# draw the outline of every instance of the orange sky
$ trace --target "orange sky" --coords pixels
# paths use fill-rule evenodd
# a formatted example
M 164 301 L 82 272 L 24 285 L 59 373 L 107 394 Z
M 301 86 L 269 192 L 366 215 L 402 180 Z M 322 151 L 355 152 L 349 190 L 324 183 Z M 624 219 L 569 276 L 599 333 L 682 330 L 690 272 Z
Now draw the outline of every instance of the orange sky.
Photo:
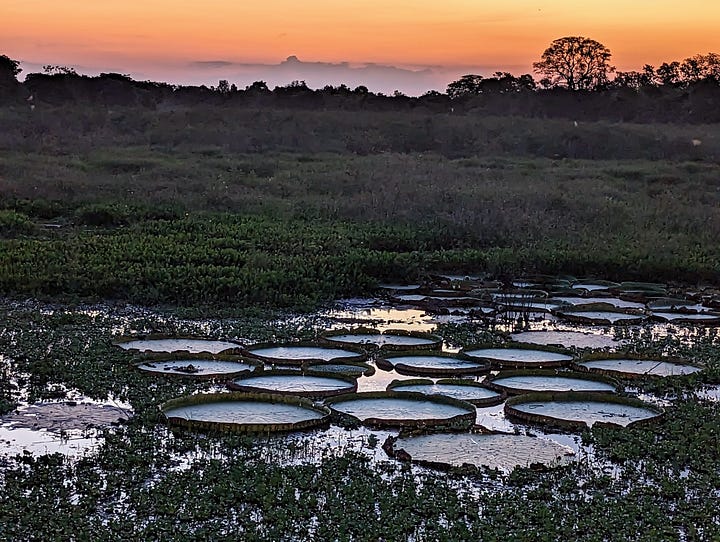
M 479 0 L 262 0 L 0 0 L 0 53 L 33 64 L 51 64 L 152 72 L 154 66 L 185 65 L 193 61 L 218 61 L 276 63 L 293 54 L 305 61 L 376 63 L 403 65 L 479 66 L 530 72 L 532 63 L 552 39 L 568 35 L 584 35 L 604 43 L 613 53 L 613 62 L 621 69 L 630 69 L 712 51 L 720 52 L 720 0 L 606 0 L 601 2 L 568 0 L 506 0 L 498 3 Z

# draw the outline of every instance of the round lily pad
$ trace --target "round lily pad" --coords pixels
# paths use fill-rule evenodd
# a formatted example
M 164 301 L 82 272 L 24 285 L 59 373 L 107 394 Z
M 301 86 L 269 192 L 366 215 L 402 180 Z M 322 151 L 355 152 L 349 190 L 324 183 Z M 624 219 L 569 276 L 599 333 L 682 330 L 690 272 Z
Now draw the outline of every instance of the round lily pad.
M 134 337 L 127 336 L 116 339 L 115 344 L 125 350 L 144 353 L 172 353 L 176 352 L 201 353 L 207 352 L 213 354 L 223 353 L 227 354 L 240 353 L 241 345 L 235 342 L 224 340 L 218 340 L 194 337 L 181 337 L 162 335 L 146 335 Z
M 426 395 L 413 393 L 381 392 L 366 392 L 362 393 L 344 395 L 327 399 L 326 404 L 339 415 L 351 417 L 369 426 L 388 426 L 395 427 L 402 426 L 421 427 L 442 426 L 458 428 L 469 428 L 475 421 L 475 407 L 469 403 L 447 397 Z
M 651 358 L 618 354 L 604 357 L 597 355 L 584 357 L 574 365 L 577 369 L 611 375 L 621 376 L 627 378 L 649 376 L 662 377 L 681 376 L 701 371 L 703 369 L 680 359 L 659 357 Z
M 354 330 L 345 330 L 328 332 L 322 336 L 328 342 L 340 345 L 365 345 L 381 348 L 385 350 L 423 350 L 440 348 L 442 344 L 442 338 L 428 333 L 414 332 L 399 330 L 388 330 L 381 332 L 374 329 L 361 328 Z
M 551 348 L 532 348 L 525 345 L 515 345 L 517 346 L 496 347 L 490 346 L 468 347 L 461 352 L 470 358 L 492 363 L 493 366 L 501 368 L 554 367 L 569 364 L 573 359 L 572 355 L 560 350 Z
M 326 362 L 345 361 L 364 361 L 367 356 L 361 349 L 349 347 L 340 348 L 330 347 L 313 343 L 293 343 L 289 344 L 259 344 L 248 348 L 245 354 L 268 363 L 295 365 L 300 365 L 304 363 L 322 361 Z
M 612 348 L 622 345 L 624 341 L 618 341 L 611 335 L 570 331 L 528 331 L 526 332 L 514 333 L 509 336 L 513 341 L 527 344 L 546 345 L 550 345 L 562 347 L 587 348 L 597 349 Z
M 502 372 L 495 376 L 487 378 L 484 383 L 487 387 L 515 395 L 524 393 L 559 392 L 580 392 L 611 393 L 617 391 L 617 387 L 612 380 L 601 376 L 594 378 L 586 373 L 579 373 L 564 371 L 554 371 L 536 370 L 534 371 L 514 371 Z
M 511 398 L 505 403 L 505 412 L 508 417 L 526 422 L 574 430 L 582 429 L 597 423 L 626 427 L 643 423 L 656 419 L 663 414 L 662 410 L 635 399 L 604 394 L 590 393 L 559 393 L 555 394 L 540 393 L 536 394 L 519 395 Z
M 441 395 L 465 401 L 478 406 L 489 406 L 501 403 L 505 398 L 505 393 L 489 389 L 476 382 L 459 379 L 445 379 L 434 382 L 428 379 L 413 379 L 409 380 L 395 380 L 387 387 L 388 391 L 421 393 L 427 395 Z
M 439 352 L 428 353 L 408 352 L 399 352 L 393 355 L 387 355 L 375 361 L 379 368 L 386 370 L 394 370 L 400 374 L 415 376 L 465 376 L 486 374 L 490 369 L 490 364 L 471 359 L 464 355 Z
M 171 400 L 162 405 L 161 409 L 169 424 L 198 430 L 232 432 L 267 432 L 300 430 L 328 424 L 330 412 L 327 408 L 314 405 L 310 400 L 300 397 L 258 393 L 252 394 L 242 393 L 194 394 L 193 395 Z
M 383 447 L 391 457 L 406 459 L 418 464 L 437 468 L 460 467 L 468 465 L 510 471 L 517 467 L 535 467 L 539 465 L 550 467 L 563 464 L 571 460 L 575 455 L 573 450 L 552 440 L 529 436 L 498 433 L 483 434 L 467 433 L 435 433 L 397 438 L 391 436 Z
M 259 362 L 235 356 L 215 356 L 207 358 L 189 355 L 180 357 L 176 355 L 159 358 L 152 357 L 148 360 L 136 365 L 139 370 L 149 374 L 160 375 L 168 375 L 198 379 L 209 379 L 226 378 L 235 375 L 256 370 L 260 366 Z
M 354 392 L 357 388 L 357 380 L 351 377 L 344 377 L 340 375 L 330 375 L 312 372 L 301 373 L 297 371 L 267 371 L 259 374 L 253 374 L 233 380 L 228 385 L 232 390 L 250 392 L 263 392 L 311 397 L 325 397 Z

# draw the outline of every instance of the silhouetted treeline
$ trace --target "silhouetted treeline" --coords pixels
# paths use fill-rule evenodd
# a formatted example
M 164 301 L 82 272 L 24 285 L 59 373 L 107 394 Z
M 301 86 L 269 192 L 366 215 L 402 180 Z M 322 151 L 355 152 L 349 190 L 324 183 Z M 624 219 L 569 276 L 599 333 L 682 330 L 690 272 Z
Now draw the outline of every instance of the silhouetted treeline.
M 413 110 L 442 113 L 524 116 L 538 118 L 563 118 L 588 121 L 702 123 L 720 122 L 720 69 L 710 61 L 715 57 L 711 54 L 694 57 L 683 62 L 665 63 L 656 69 L 646 65 L 642 72 L 619 72 L 610 84 L 591 91 L 572 91 L 562 88 L 544 88 L 527 73 L 518 77 L 500 71 L 488 78 L 477 75 L 467 75 L 449 85 L 446 93 L 431 91 L 419 97 L 409 97 L 397 92 L 389 96 L 372 92 L 362 86 L 352 89 L 344 85 L 312 90 L 301 80 L 270 90 L 262 80 L 242 89 L 221 80 L 216 87 L 171 85 L 166 83 L 136 81 L 122 74 L 106 73 L 94 77 L 76 74 L 72 69 L 48 66 L 45 73 L 29 73 L 24 82 L 17 81 L 18 63 L 5 56 L 0 56 L 0 104 L 30 106 L 77 104 L 110 107 L 137 107 L 161 110 L 170 110 L 198 105 L 230 106 L 235 107 L 325 110 L 402 111 Z

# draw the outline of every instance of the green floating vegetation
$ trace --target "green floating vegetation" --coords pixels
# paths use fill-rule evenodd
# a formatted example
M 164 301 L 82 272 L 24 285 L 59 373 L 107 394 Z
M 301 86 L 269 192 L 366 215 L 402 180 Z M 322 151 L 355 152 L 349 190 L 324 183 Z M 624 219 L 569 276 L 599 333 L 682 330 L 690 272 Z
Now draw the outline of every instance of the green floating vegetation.
M 615 393 L 618 389 L 620 384 L 611 378 L 598 375 L 590 375 L 586 372 L 580 372 L 549 370 L 522 370 L 520 371 L 503 371 L 496 375 L 490 375 L 483 381 L 483 385 L 491 389 L 513 395 L 517 395 L 525 393 L 538 393 L 545 392 L 549 393 L 570 392 Z
M 115 337 L 114 343 L 122 349 L 137 353 L 151 353 L 165 354 L 178 352 L 220 354 L 240 354 L 243 346 L 235 341 L 210 339 L 201 337 L 185 336 L 176 336 L 164 334 L 150 334 L 148 335 L 126 336 Z
M 468 402 L 477 406 L 490 406 L 502 403 L 506 398 L 505 392 L 490 389 L 474 381 L 455 378 L 457 379 L 441 379 L 436 382 L 428 379 L 395 380 L 388 385 L 387 391 L 421 393 L 427 395 L 441 395 Z
M 477 411 L 472 404 L 445 396 L 434 395 L 430 396 L 418 393 L 406 392 L 389 392 L 367 392 L 350 394 L 329 398 L 325 402 L 339 418 L 351 419 L 372 427 L 405 427 L 466 429 L 473 425 Z
M 331 376 L 326 373 L 311 371 L 302 372 L 289 370 L 272 370 L 237 378 L 228 383 L 228 387 L 236 391 L 256 393 L 263 392 L 277 394 L 319 398 L 350 393 L 357 391 L 357 379 L 349 376 L 344 376 L 337 374 Z
M 550 346 L 540 346 L 523 343 L 508 343 L 500 347 L 489 344 L 479 344 L 467 346 L 460 352 L 469 358 L 492 364 L 493 367 L 502 369 L 509 368 L 526 368 L 559 367 L 567 365 L 573 360 L 572 354 L 566 350 Z
M 415 351 L 400 351 L 384 355 L 376 360 L 377 366 L 381 369 L 389 371 L 394 370 L 400 374 L 412 376 L 435 376 L 439 377 L 472 376 L 487 374 L 490 370 L 490 364 L 474 360 L 465 355 L 445 352 L 435 352 L 427 353 Z
M 628 427 L 641 425 L 655 421 L 664 414 L 664 410 L 646 403 L 638 399 L 600 393 L 569 392 L 565 393 L 534 393 L 519 395 L 508 399 L 505 404 L 505 413 L 509 418 L 522 422 L 548 426 L 571 431 L 579 431 L 595 425 Z
M 350 345 L 358 345 L 376 347 L 385 350 L 433 350 L 441 348 L 443 339 L 436 335 L 422 332 L 393 329 L 385 330 L 381 332 L 372 328 L 358 328 L 354 329 L 329 331 L 322 335 L 323 339 L 331 344 Z
M 650 356 L 622 353 L 591 353 L 584 356 L 573 365 L 577 370 L 626 378 L 661 377 L 684 376 L 702 371 L 703 367 L 692 363 L 686 359 L 667 356 Z
M 329 423 L 330 410 L 325 407 L 316 405 L 308 399 L 296 396 L 262 393 L 235 393 L 198 394 L 170 400 L 159 407 L 170 425 L 196 430 L 212 432 L 255 433 L 298 431 L 323 426 Z

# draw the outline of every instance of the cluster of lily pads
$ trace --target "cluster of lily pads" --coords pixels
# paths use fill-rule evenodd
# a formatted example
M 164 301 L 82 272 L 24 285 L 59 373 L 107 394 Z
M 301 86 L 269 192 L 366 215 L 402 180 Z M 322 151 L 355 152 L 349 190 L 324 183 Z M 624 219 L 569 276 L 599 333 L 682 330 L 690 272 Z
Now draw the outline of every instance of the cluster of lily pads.
M 519 278 L 509 281 L 487 280 L 477 276 L 435 275 L 423 284 L 405 285 L 381 285 L 393 301 L 417 306 L 432 311 L 470 313 L 481 317 L 512 321 L 534 313 L 549 313 L 564 321 L 582 324 L 638 324 L 648 320 L 662 322 L 702 324 L 720 324 L 720 290 L 707 288 L 689 292 L 670 288 L 666 284 L 639 282 L 614 282 L 603 280 L 539 275 Z
M 577 433 L 594 424 L 625 427 L 652 422 L 664 414 L 662 408 L 625 395 L 617 378 L 686 375 L 702 369 L 684 359 L 657 356 L 652 358 L 622 353 L 593 352 L 578 356 L 577 351 L 557 346 L 508 341 L 502 344 L 472 344 L 457 352 L 443 350 L 443 337 L 427 333 L 367 328 L 328 330 L 315 342 L 260 343 L 247 346 L 228 340 L 157 336 L 120 338 L 116 344 L 143 357 L 136 367 L 145 373 L 197 379 L 212 379 L 226 384 L 224 390 L 175 398 L 159 406 L 169 425 L 204 431 L 264 433 L 306 430 L 333 424 L 401 430 L 386 440 L 384 449 L 390 456 L 436 466 L 481 465 L 494 446 L 500 446 L 511 459 L 509 466 L 557 463 L 569 454 L 567 448 L 549 440 L 490 431 L 476 423 L 476 408 L 502 404 L 509 420 Z M 536 282 L 517 280 L 509 293 L 468 278 L 447 277 L 449 288 L 433 288 L 434 296 L 425 296 L 422 304 L 435 297 L 463 306 L 488 294 L 495 310 L 537 310 L 541 283 L 547 287 L 546 300 L 553 299 L 562 284 L 564 299 L 588 300 L 596 306 L 598 298 L 612 300 L 593 316 L 593 322 L 623 322 L 622 318 L 610 319 L 596 314 L 625 314 L 622 310 L 640 311 L 639 307 L 619 307 L 629 296 L 646 298 L 644 308 L 670 302 L 667 289 L 661 285 L 580 281 Z M 394 379 L 382 390 L 362 391 L 375 377 L 376 368 L 411 379 Z M 394 286 L 391 296 L 396 302 L 422 302 L 404 291 L 420 291 L 416 286 Z

